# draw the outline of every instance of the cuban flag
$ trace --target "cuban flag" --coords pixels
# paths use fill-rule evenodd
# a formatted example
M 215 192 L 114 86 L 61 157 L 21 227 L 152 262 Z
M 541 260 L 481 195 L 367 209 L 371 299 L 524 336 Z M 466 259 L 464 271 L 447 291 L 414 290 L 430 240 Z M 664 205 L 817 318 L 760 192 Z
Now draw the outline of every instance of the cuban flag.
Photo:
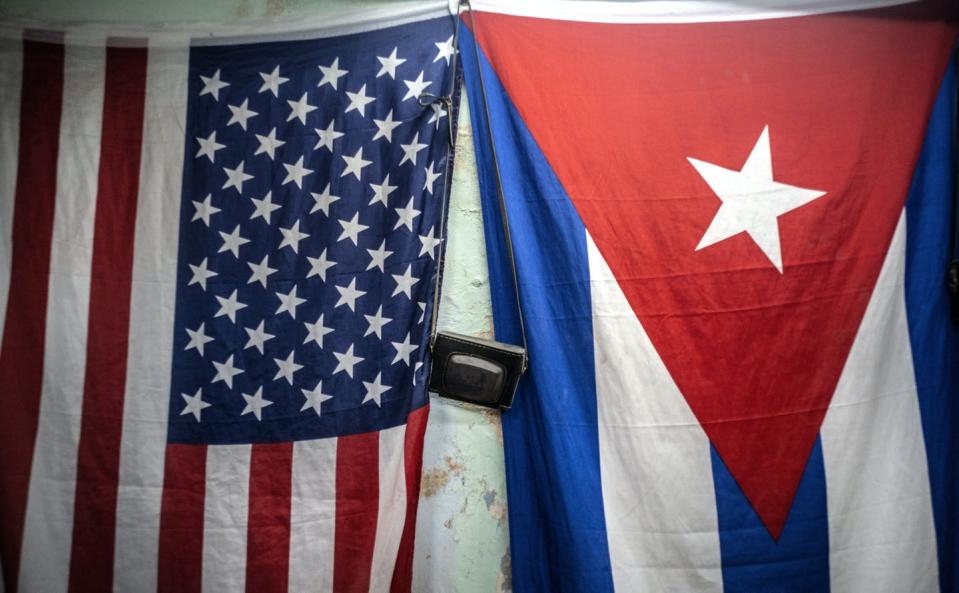
M 0 528 L 1 589 L 11 593 L 214 593 L 409 593 L 423 441 L 427 418 L 428 335 L 434 294 L 446 165 L 452 132 L 451 93 L 454 22 L 444 1 L 365 9 L 328 19 L 269 22 L 247 27 L 41 31 L 0 26 Z
M 706 2 L 518 3 L 475 1 L 461 45 L 480 166 L 498 340 L 519 341 L 511 277 L 502 244 L 490 143 L 494 143 L 515 250 L 531 365 L 504 423 L 514 590 L 519 592 L 902 593 L 958 591 L 959 332 L 949 319 L 944 271 L 951 252 L 956 72 L 950 58 L 957 32 L 944 3 L 809 1 L 771 7 Z

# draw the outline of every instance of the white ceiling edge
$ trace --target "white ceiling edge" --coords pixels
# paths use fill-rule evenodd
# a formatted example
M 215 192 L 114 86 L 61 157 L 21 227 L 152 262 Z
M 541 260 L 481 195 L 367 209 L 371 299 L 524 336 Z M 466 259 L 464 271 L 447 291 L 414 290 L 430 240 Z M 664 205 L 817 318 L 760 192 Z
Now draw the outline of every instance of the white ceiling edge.
M 86 45 L 103 45 L 108 38 L 111 45 L 141 46 L 145 43 L 151 47 L 195 45 L 222 45 L 263 41 L 283 41 L 330 37 L 374 30 L 450 15 L 450 0 L 422 0 L 417 2 L 390 2 L 366 3 L 347 10 L 251 19 L 233 23 L 166 23 L 146 24 L 118 22 L 85 22 L 36 19 L 8 19 L 0 22 L 0 38 L 65 39 L 69 44 Z

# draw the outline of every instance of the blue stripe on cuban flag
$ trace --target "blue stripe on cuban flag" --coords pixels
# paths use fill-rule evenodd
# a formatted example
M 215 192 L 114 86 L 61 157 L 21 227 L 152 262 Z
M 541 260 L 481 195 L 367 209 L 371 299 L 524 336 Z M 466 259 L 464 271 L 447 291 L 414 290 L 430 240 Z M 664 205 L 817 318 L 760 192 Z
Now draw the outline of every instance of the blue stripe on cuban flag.
M 959 435 L 957 429 L 959 412 L 959 327 L 944 322 L 949 314 L 944 271 L 951 245 L 956 204 L 951 200 L 955 175 L 956 147 L 952 132 L 956 121 L 956 62 L 947 71 L 934 107 L 925 142 L 906 206 L 907 239 L 905 271 L 905 297 L 910 339 L 928 463 L 937 540 L 940 589 L 943 593 L 959 591 L 959 515 L 955 506 L 959 492 L 959 474 L 956 461 L 959 457 Z
M 535 361 L 518 391 L 512 412 L 503 415 L 506 456 L 513 580 L 515 590 L 612 592 L 599 470 L 593 357 L 585 229 L 567 196 L 503 91 L 485 58 L 481 55 L 491 118 L 496 125 L 497 151 L 512 227 L 525 231 L 513 234 L 531 360 Z M 470 32 L 464 29 L 460 38 L 461 62 L 464 68 L 471 111 L 483 203 L 483 213 L 492 288 L 495 332 L 498 340 L 521 343 L 509 270 L 505 255 L 492 174 L 482 95 L 477 87 L 475 46 Z M 552 461 L 554 454 L 571 462 L 558 467 Z M 549 244 L 549 255 L 540 249 Z
M 503 417 L 509 491 L 513 583 L 515 591 L 710 591 L 764 592 L 959 591 L 955 573 L 957 524 L 955 510 L 959 371 L 955 371 L 959 334 L 948 322 L 943 273 L 951 232 L 949 211 L 955 66 L 950 69 L 938 97 L 908 203 L 822 431 L 810 457 L 786 525 L 778 541 L 773 541 L 711 446 L 639 324 L 565 192 L 482 54 L 490 115 L 513 234 L 532 365 L 517 394 L 514 408 Z M 484 207 L 497 339 L 519 341 L 509 269 L 503 249 L 484 111 L 474 106 L 472 114 Z M 473 37 L 464 33 L 461 48 L 471 105 L 482 105 Z

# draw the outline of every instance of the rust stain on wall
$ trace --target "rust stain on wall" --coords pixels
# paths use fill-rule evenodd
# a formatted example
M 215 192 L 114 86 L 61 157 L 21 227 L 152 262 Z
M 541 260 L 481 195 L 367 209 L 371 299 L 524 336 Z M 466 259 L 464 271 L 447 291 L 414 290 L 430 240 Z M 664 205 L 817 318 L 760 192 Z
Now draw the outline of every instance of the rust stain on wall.
M 253 16 L 253 12 L 249 2 L 249 0 L 241 0 L 237 5 L 235 12 L 236 16 L 241 19 L 249 18 Z
M 505 528 L 507 521 L 507 507 L 503 501 L 499 500 L 498 493 L 494 488 L 486 491 L 483 496 L 486 507 L 492 518 L 497 521 L 500 528 Z
M 273 17 L 284 15 L 288 11 L 289 7 L 287 0 L 266 0 L 265 6 L 266 10 L 266 15 Z
M 461 474 L 464 468 L 462 464 L 449 456 L 444 457 L 445 467 L 437 468 L 431 468 L 423 472 L 421 484 L 421 496 L 428 498 L 433 496 L 445 487 L 453 477 Z
M 509 548 L 508 547 L 501 558 L 499 571 L 497 576 L 496 593 L 512 593 L 511 570 L 511 557 Z
M 503 442 L 503 437 L 501 415 L 501 411 L 483 408 L 481 411 L 482 416 L 482 420 L 494 428 L 498 443 L 502 446 Z

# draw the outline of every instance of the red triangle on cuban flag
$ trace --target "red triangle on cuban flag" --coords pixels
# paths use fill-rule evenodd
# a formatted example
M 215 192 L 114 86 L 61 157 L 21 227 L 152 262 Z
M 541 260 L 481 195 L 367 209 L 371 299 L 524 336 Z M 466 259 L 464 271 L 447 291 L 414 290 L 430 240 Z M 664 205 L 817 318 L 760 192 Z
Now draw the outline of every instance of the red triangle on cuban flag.
M 879 10 L 750 21 L 673 24 L 615 24 L 544 19 L 476 12 L 475 34 L 510 98 L 574 204 L 663 361 L 716 450 L 772 536 L 778 539 L 902 211 L 932 102 L 947 63 L 955 31 L 927 15 L 927 5 L 907 5 Z

